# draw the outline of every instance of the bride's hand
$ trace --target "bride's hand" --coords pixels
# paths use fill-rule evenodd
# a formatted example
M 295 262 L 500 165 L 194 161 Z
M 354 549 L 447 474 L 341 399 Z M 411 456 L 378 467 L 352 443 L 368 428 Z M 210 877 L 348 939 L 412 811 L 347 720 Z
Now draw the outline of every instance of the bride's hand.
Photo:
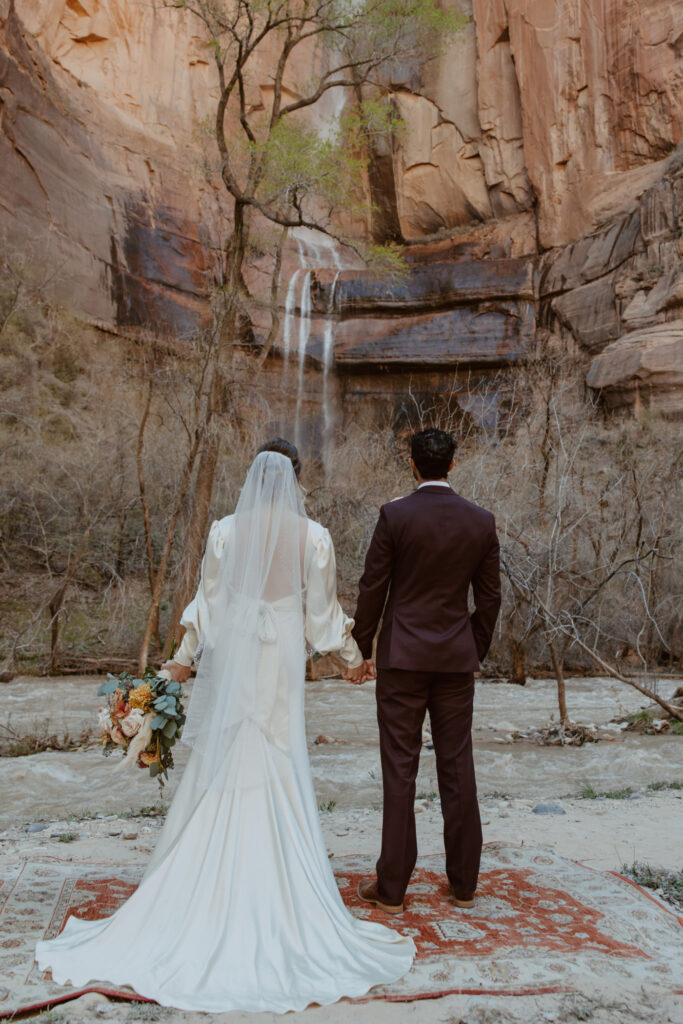
M 375 670 L 374 665 L 371 659 L 366 659 L 360 665 L 353 669 L 347 669 L 345 676 L 346 681 L 354 685 L 361 685 L 369 679 L 375 678 Z
M 165 663 L 161 666 L 161 670 L 165 670 L 168 672 L 172 679 L 180 683 L 186 682 L 189 678 L 191 674 L 191 668 L 172 660 Z

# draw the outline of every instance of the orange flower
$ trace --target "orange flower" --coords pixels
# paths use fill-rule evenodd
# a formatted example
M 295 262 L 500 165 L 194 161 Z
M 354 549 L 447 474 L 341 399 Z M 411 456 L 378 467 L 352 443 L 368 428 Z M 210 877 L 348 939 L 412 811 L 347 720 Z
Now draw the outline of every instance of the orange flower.
M 121 690 L 117 689 L 113 695 L 111 713 L 112 717 L 118 718 L 122 718 L 127 715 L 129 710 L 127 702 L 124 695 Z
M 131 708 L 138 708 L 145 712 L 150 708 L 153 700 L 153 695 L 149 683 L 143 683 L 130 691 L 128 697 L 128 701 Z
M 159 762 L 159 758 L 158 754 L 150 751 L 144 751 L 139 754 L 138 759 L 140 766 L 148 766 L 155 762 Z

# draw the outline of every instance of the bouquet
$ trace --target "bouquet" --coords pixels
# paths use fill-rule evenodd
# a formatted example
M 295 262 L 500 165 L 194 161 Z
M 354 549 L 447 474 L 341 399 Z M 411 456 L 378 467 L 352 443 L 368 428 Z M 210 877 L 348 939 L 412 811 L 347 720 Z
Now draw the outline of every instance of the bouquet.
M 158 779 L 161 791 L 169 771 L 174 765 L 172 749 L 181 732 L 185 720 L 181 684 L 171 679 L 156 675 L 153 669 L 147 668 L 141 678 L 125 672 L 116 676 L 109 673 L 106 681 L 98 689 L 98 696 L 106 696 L 107 704 L 98 710 L 98 721 L 104 756 L 110 756 L 115 749 L 121 749 L 124 754 L 121 766 L 148 767 L 150 776 Z

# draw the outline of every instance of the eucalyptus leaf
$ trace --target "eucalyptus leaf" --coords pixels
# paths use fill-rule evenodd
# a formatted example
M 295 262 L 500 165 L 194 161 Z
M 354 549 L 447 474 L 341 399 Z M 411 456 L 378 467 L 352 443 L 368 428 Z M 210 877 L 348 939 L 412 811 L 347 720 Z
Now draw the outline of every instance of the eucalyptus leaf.
M 173 720 L 169 720 L 166 724 L 163 729 L 163 733 L 166 738 L 170 739 L 174 736 L 177 731 L 178 727 L 177 723 Z
M 154 718 L 151 723 L 151 727 L 153 731 L 156 730 L 163 729 L 168 721 L 167 717 L 162 714 L 157 714 Z

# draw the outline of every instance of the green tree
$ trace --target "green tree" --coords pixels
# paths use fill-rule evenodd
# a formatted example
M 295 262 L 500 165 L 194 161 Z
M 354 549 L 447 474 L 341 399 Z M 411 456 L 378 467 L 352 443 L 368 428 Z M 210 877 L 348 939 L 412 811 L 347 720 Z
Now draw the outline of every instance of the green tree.
M 235 343 L 250 334 L 253 312 L 264 301 L 250 292 L 244 275 L 252 236 L 265 227 L 276 235 L 272 285 L 267 302 L 271 320 L 263 358 L 278 332 L 277 286 L 282 248 L 290 229 L 307 228 L 322 231 L 351 245 L 381 272 L 400 268 L 400 256 L 396 244 L 364 245 L 339 229 L 341 210 L 346 221 L 372 220 L 372 182 L 366 171 L 376 140 L 389 138 L 399 127 L 390 99 L 398 69 L 421 65 L 437 56 L 466 20 L 457 12 L 440 10 L 435 0 L 165 0 L 164 6 L 189 12 L 202 23 L 218 75 L 219 95 L 211 132 L 218 150 L 218 171 L 232 203 L 232 222 L 224 253 L 222 279 L 215 303 L 221 338 L 182 557 L 169 629 L 169 645 L 176 634 L 180 616 L 196 582 L 220 444 L 213 423 L 225 406 L 229 355 Z M 332 90 L 344 90 L 348 101 L 345 114 L 336 123 L 321 116 L 321 105 Z M 251 102 L 253 85 L 264 67 L 271 68 L 269 95 L 260 104 Z M 307 81 L 294 81 L 292 65 L 309 68 Z

